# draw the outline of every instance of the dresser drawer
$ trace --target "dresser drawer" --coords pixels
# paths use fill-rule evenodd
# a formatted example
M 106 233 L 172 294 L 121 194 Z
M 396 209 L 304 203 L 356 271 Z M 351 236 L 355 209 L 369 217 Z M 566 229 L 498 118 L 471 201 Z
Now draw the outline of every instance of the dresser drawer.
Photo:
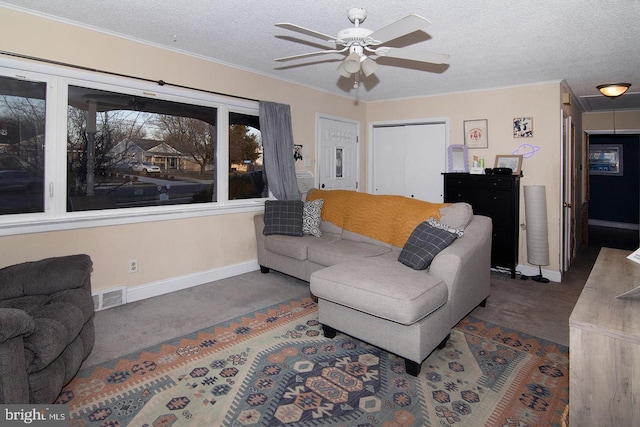
M 514 179 L 510 177 L 491 176 L 481 175 L 467 175 L 458 177 L 452 176 L 447 176 L 447 187 L 452 189 L 459 188 L 491 188 L 504 189 L 508 190 L 513 188 L 514 184 Z

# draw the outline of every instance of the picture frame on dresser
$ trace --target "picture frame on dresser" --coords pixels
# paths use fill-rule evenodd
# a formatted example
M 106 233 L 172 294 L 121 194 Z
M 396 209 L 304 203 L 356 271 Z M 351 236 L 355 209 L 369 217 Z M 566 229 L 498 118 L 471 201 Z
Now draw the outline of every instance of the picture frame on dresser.
M 512 171 L 512 175 L 521 175 L 522 164 L 523 160 L 523 155 L 497 155 L 495 161 L 495 168 L 510 168 Z

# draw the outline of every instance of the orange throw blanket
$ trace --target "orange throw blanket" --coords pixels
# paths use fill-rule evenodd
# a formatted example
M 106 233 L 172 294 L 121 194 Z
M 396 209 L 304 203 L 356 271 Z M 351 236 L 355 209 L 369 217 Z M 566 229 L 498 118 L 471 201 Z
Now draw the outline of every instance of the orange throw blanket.
M 344 229 L 382 241 L 402 248 L 417 225 L 431 217 L 440 219 L 440 209 L 451 204 L 432 203 L 395 195 L 375 195 L 347 190 L 326 190 L 312 189 L 308 194 L 306 200 L 310 201 L 323 198 L 322 219 L 330 222 Z

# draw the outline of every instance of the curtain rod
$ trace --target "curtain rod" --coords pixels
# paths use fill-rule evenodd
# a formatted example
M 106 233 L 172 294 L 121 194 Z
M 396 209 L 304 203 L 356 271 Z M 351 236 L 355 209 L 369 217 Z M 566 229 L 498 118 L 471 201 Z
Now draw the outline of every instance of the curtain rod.
M 128 78 L 146 82 L 158 84 L 160 86 L 169 86 L 183 89 L 187 89 L 217 95 L 230 97 L 255 102 L 261 102 L 259 100 L 251 98 L 227 94 L 219 92 L 172 83 L 167 82 L 163 80 L 156 80 L 135 76 L 109 71 L 73 64 L 42 58 L 11 52 L 0 50 L 0 54 L 8 56 L 40 62 L 82 70 L 114 76 Z

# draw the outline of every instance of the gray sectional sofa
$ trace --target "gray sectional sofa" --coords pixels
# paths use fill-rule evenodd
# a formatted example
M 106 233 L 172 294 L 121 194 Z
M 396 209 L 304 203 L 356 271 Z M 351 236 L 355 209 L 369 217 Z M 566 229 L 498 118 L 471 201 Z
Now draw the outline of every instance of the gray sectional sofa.
M 453 327 L 474 308 L 485 303 L 490 293 L 490 263 L 492 224 L 490 218 L 473 214 L 470 205 L 462 203 L 425 206 L 423 214 L 421 202 L 396 196 L 381 196 L 338 190 L 311 190 L 306 201 L 323 200 L 322 216 L 319 222 L 320 233 L 297 236 L 274 234 L 264 235 L 265 215 L 257 215 L 254 220 L 257 240 L 258 260 L 263 274 L 273 269 L 309 282 L 311 293 L 318 298 L 319 318 L 326 336 L 331 337 L 339 330 L 405 358 L 407 373 L 418 375 L 422 361 L 436 348 L 444 346 Z M 407 230 L 413 230 L 433 214 L 434 210 L 439 224 L 464 232 L 434 257 L 427 269 L 417 270 L 397 261 L 405 248 Z

